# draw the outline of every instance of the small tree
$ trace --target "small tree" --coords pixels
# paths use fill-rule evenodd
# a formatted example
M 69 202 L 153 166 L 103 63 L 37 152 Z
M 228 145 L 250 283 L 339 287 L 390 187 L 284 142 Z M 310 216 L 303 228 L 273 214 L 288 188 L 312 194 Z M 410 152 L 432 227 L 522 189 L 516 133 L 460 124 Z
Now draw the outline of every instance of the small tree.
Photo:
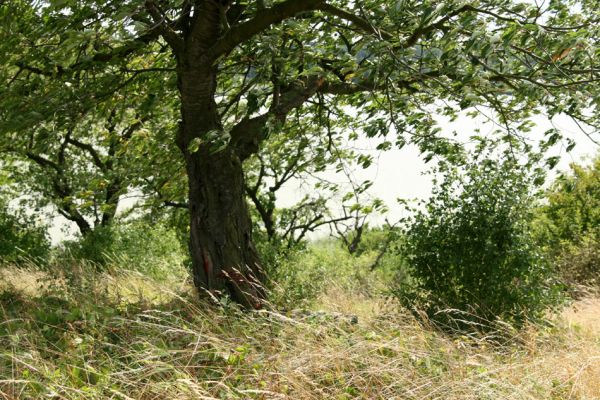
M 531 208 L 534 198 L 531 192 L 532 174 L 510 155 L 502 161 L 491 159 L 489 154 L 477 156 L 461 169 L 442 163 L 440 168 L 443 178 L 435 183 L 434 191 L 424 210 L 417 211 L 413 221 L 407 230 L 407 242 L 405 247 L 414 284 L 410 290 L 400 286 L 398 293 L 406 304 L 424 310 L 434 321 L 447 322 L 452 319 L 452 311 L 460 312 L 460 321 L 468 320 L 488 323 L 500 318 L 519 324 L 531 317 L 537 317 L 556 297 L 557 292 L 549 279 L 549 270 L 540 251 L 534 245 L 530 232 Z

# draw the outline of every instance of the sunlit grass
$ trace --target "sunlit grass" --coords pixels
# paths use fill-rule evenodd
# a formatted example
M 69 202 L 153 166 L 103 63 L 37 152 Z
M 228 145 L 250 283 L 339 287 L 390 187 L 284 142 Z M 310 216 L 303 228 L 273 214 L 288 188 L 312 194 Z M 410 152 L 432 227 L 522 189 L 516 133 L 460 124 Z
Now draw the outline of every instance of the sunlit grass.
M 46 274 L 8 269 L 2 272 L 3 293 L 0 300 L 0 399 L 12 399 L 289 399 L 600 399 L 600 300 L 588 299 L 577 303 L 546 326 L 531 326 L 518 333 L 505 328 L 502 341 L 477 335 L 448 335 L 418 321 L 380 293 L 365 293 L 358 284 L 355 291 L 331 281 L 312 304 L 323 313 L 265 310 L 245 314 L 229 304 L 217 305 L 198 300 L 188 283 L 156 281 L 134 272 L 91 274 L 75 283 L 64 280 L 49 281 Z

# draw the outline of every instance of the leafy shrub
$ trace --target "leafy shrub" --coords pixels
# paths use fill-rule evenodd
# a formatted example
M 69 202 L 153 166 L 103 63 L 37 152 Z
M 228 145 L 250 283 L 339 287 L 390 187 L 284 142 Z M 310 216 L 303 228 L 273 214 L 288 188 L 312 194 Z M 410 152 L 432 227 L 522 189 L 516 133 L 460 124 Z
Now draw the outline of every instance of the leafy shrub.
M 588 167 L 572 164 L 570 173 L 560 175 L 555 181 L 547 194 L 548 203 L 541 208 L 547 223 L 549 244 L 555 246 L 563 242 L 575 243 L 583 237 L 591 233 L 600 233 L 600 156 Z
M 83 260 L 100 265 L 106 264 L 108 258 L 107 256 L 112 253 L 112 249 L 117 233 L 117 228 L 110 226 L 105 227 L 99 226 L 85 236 L 71 241 L 66 241 L 64 244 L 65 249 L 69 256 L 76 260 Z
M 359 256 L 365 254 L 371 256 L 373 260 L 369 265 L 368 269 L 373 270 L 378 269 L 383 271 L 387 274 L 396 272 L 400 263 L 404 261 L 401 257 L 401 250 L 404 240 L 401 230 L 398 227 L 389 225 L 389 224 L 381 227 L 370 228 L 364 231 L 360 242 L 354 254 Z
M 442 181 L 436 180 L 434 191 L 424 210 L 416 211 L 412 224 L 407 229 L 405 250 L 410 266 L 410 277 L 395 288 L 395 293 L 409 306 L 418 308 L 426 312 L 431 319 L 446 323 L 453 318 L 452 313 L 442 311 L 453 310 L 460 314 L 460 319 L 488 323 L 500 318 L 518 324 L 541 315 L 545 308 L 557 300 L 558 289 L 549 280 L 550 271 L 539 249 L 535 247 L 530 228 L 532 196 L 530 188 L 531 174 L 511 158 L 501 161 L 476 157 L 461 170 L 441 163 Z
M 256 249 L 262 262 L 262 265 L 265 271 L 268 276 L 275 276 L 279 268 L 293 258 L 295 254 L 306 249 L 306 242 L 302 241 L 294 245 L 288 247 L 288 243 L 278 237 L 273 238 L 269 238 L 264 230 L 255 227 L 253 231 L 253 238 Z
M 66 243 L 66 251 L 75 259 L 88 261 L 101 265 L 111 264 L 133 270 L 139 271 L 155 278 L 165 278 L 172 275 L 185 273 L 185 266 L 187 259 L 187 253 L 182 247 L 176 232 L 172 229 L 167 228 L 161 224 L 150 225 L 142 220 L 131 221 L 108 227 L 97 227 L 94 232 L 78 241 Z
M 563 174 L 556 179 L 547 194 L 547 203 L 539 208 L 537 220 L 537 233 L 538 239 L 545 247 L 547 253 L 554 261 L 564 282 L 572 289 L 573 294 L 577 294 L 581 286 L 600 288 L 600 157 L 597 157 L 589 167 L 573 164 L 569 173 Z
M 589 289 L 598 290 L 600 287 L 600 238 L 597 234 L 592 233 L 585 235 L 575 242 L 564 242 L 560 247 L 560 253 L 554 258 L 562 281 L 567 284 L 570 289 L 573 296 L 578 297 L 580 293 L 585 294 Z
M 23 214 L 17 215 L 12 211 L 8 209 L 8 205 L 4 200 L 0 199 L 0 263 L 5 263 L 18 264 L 26 260 L 32 260 L 39 264 L 44 263 L 47 258 L 50 246 L 45 227 L 40 225 L 34 218 Z

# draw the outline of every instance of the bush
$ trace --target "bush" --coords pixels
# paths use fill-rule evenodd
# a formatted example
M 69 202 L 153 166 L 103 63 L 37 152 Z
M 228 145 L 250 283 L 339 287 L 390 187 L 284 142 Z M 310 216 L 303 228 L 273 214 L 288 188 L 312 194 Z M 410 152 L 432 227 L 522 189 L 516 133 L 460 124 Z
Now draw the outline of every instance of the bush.
M 400 229 L 394 226 L 387 225 L 387 226 L 366 229 L 362 234 L 362 238 L 354 254 L 358 256 L 365 254 L 369 254 L 374 259 L 367 268 L 371 270 L 378 269 L 393 274 L 397 272 L 399 264 L 403 262 L 400 251 L 403 245 L 404 238 Z
M 307 307 L 316 301 L 329 290 L 333 288 L 339 288 L 345 291 L 369 295 L 374 291 L 379 290 L 380 282 L 385 279 L 383 270 L 371 272 L 368 267 L 373 263 L 374 257 L 372 253 L 364 253 L 359 256 L 352 255 L 340 245 L 340 241 L 332 239 L 323 239 L 312 243 L 303 249 L 297 249 L 287 254 L 286 258 L 280 260 L 277 268 L 271 271 L 270 277 L 274 283 L 270 295 L 270 300 L 277 305 L 287 308 Z
M 580 297 L 580 294 L 586 294 L 589 289 L 596 290 L 600 289 L 600 237 L 596 234 L 591 233 L 585 235 L 575 242 L 564 242 L 560 247 L 560 251 L 555 259 L 556 264 L 562 280 L 570 288 L 571 294 L 575 297 Z
M 46 227 L 41 225 L 32 217 L 21 214 L 17 215 L 8 209 L 6 201 L 0 199 L 0 263 L 20 264 L 25 261 L 30 260 L 38 264 L 45 264 L 50 247 L 50 243 L 47 236 Z
M 527 319 L 541 316 L 546 307 L 557 300 L 559 291 L 550 279 L 550 271 L 541 253 L 535 245 L 530 230 L 532 196 L 530 188 L 531 175 L 513 159 L 498 161 L 475 158 L 461 170 L 442 163 L 443 180 L 435 182 L 434 191 L 424 210 L 417 211 L 411 225 L 407 228 L 405 252 L 409 263 L 410 277 L 396 287 L 395 292 L 407 305 L 425 311 L 431 319 L 445 323 L 454 318 L 453 313 L 442 311 L 453 310 L 464 321 L 490 323 L 499 318 L 520 325 Z
M 588 167 L 580 166 L 575 164 L 571 165 L 571 171 L 558 177 L 553 184 L 547 194 L 547 203 L 538 209 L 537 228 L 538 239 L 545 247 L 547 253 L 554 261 L 564 282 L 569 286 L 573 294 L 577 294 L 582 286 L 600 288 L 600 156 Z
M 600 233 L 600 156 L 588 167 L 572 164 L 570 173 L 563 174 L 556 179 L 547 194 L 548 203 L 541 208 L 546 219 L 550 245 L 555 246 L 563 242 L 575 243 L 583 237 L 591 233 Z
M 108 227 L 97 227 L 92 233 L 78 241 L 69 242 L 65 244 L 65 249 L 70 257 L 95 263 L 100 266 L 108 264 L 138 271 L 158 279 L 185 273 L 185 265 L 187 261 L 187 253 L 182 247 L 176 232 L 160 224 L 151 225 L 142 220 L 131 221 Z
M 99 226 L 85 236 L 74 240 L 70 240 L 63 243 L 65 251 L 68 256 L 76 260 L 82 260 L 96 264 L 100 266 L 106 264 L 108 257 L 112 252 L 113 244 L 117 234 L 117 229 L 111 226 L 104 227 Z M 62 254 L 57 257 L 61 258 Z
M 307 242 L 302 241 L 294 245 L 288 246 L 287 242 L 278 237 L 273 238 L 269 238 L 265 230 L 255 227 L 253 230 L 253 238 L 255 246 L 265 271 L 266 275 L 272 277 L 276 275 L 279 268 L 293 258 L 295 254 L 306 249 Z

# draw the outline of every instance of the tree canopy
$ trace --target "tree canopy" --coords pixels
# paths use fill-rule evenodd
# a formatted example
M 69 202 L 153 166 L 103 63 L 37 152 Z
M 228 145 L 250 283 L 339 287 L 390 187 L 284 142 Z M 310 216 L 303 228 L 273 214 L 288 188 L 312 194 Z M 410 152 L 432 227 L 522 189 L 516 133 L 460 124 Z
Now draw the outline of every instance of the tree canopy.
M 35 142 L 48 143 L 49 148 L 35 148 L 37 156 L 47 158 L 64 144 L 74 126 L 93 137 L 93 127 L 107 120 L 116 105 L 124 127 L 140 123 L 154 133 L 146 137 L 156 153 L 170 159 L 169 150 L 153 136 L 164 128 L 181 152 L 188 182 L 187 205 L 190 215 L 190 249 L 196 285 L 203 290 L 223 292 L 247 306 L 260 307 L 262 271 L 252 239 L 252 224 L 245 198 L 248 193 L 243 165 L 270 144 L 269 155 L 288 154 L 288 142 L 276 139 L 291 134 L 306 122 L 312 126 L 313 148 L 321 162 L 329 162 L 322 145 L 361 135 L 381 138 L 382 149 L 414 143 L 425 153 L 451 155 L 458 145 L 441 134 L 434 115 L 456 118 L 462 112 L 485 115 L 494 121 L 507 141 L 522 140 L 529 127 L 528 118 L 537 113 L 569 115 L 585 129 L 598 128 L 598 46 L 600 17 L 596 0 L 555 1 L 539 4 L 502 0 L 411 1 L 261 0 L 134 0 L 101 2 L 65 0 L 38 2 L 15 0 L 0 8 L 1 21 L 0 46 L 4 59 L 0 68 L 0 125 L 2 145 L 29 150 L 24 138 L 44 132 L 47 136 Z M 173 175 L 166 164 L 156 163 L 138 173 L 148 179 Z M 137 168 L 148 159 L 141 151 L 126 170 Z M 72 145 L 83 156 L 95 158 L 84 147 Z M 150 102 L 161 110 L 162 118 L 146 107 Z M 248 182 L 261 174 L 250 167 Z M 302 149 L 303 141 L 297 139 L 295 149 Z

